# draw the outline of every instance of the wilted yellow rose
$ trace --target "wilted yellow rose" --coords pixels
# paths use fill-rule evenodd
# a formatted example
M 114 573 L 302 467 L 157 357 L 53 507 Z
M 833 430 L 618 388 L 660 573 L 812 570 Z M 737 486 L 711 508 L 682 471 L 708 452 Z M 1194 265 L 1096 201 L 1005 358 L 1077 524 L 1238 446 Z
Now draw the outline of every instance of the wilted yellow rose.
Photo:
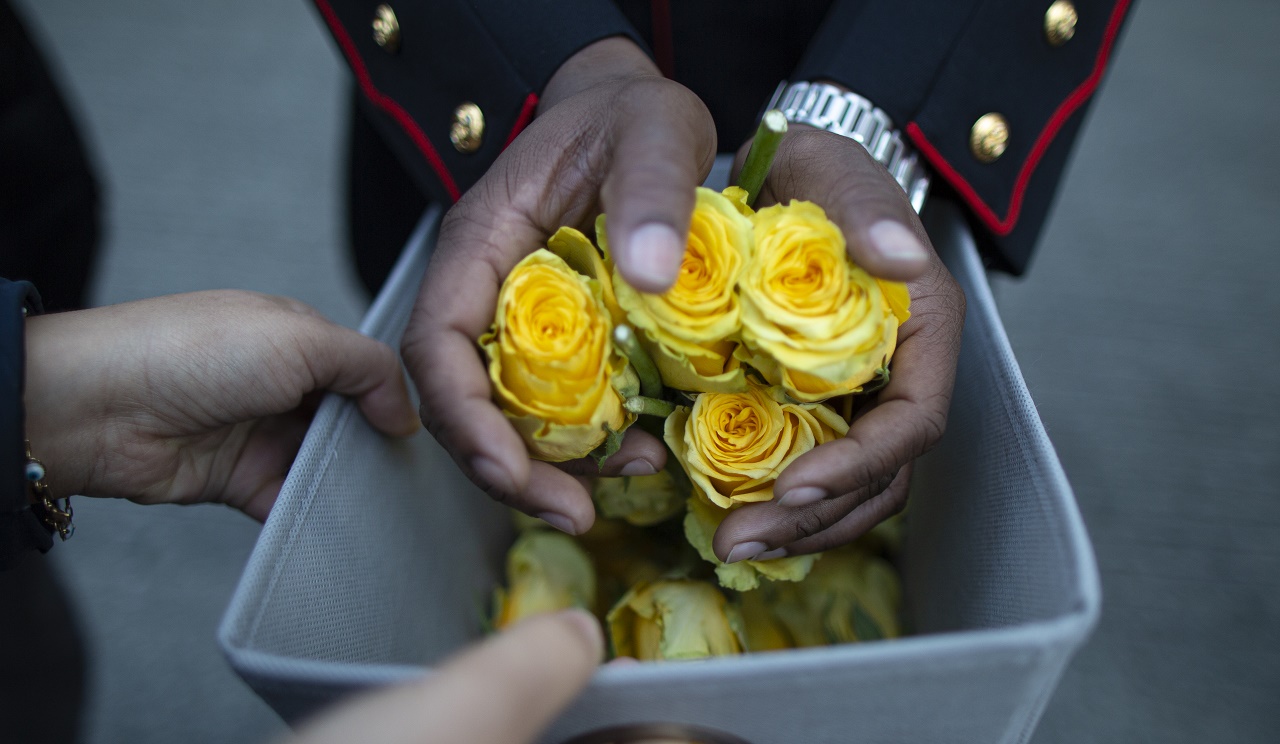
M 870 553 L 863 547 L 855 544 L 827 552 L 808 577 L 799 584 L 773 584 L 761 590 L 764 602 L 784 628 L 796 647 L 816 646 L 893 638 L 901 635 L 900 618 L 902 591 L 897 573 L 887 561 Z
M 681 489 L 669 471 L 664 470 L 653 475 L 601 478 L 596 479 L 593 491 L 593 497 L 601 515 L 610 518 L 622 519 L 636 526 L 648 526 L 660 523 L 683 511 L 688 488 Z
M 506 566 L 508 587 L 495 590 L 494 607 L 494 626 L 499 629 L 528 616 L 576 607 L 593 609 L 596 597 L 595 573 L 589 557 L 569 536 L 548 530 L 531 530 L 520 535 L 508 552 Z
M 586 533 L 577 537 L 578 543 L 589 555 L 595 568 L 597 587 L 597 613 L 602 620 L 624 594 L 639 583 L 655 581 L 685 566 L 694 565 L 699 560 L 690 547 L 678 539 L 667 539 L 664 533 L 654 529 L 639 528 L 617 519 L 597 518 L 591 529 Z
M 498 299 L 493 327 L 478 340 L 489 361 L 489 374 L 496 400 L 525 442 L 533 458 L 560 462 L 585 456 L 604 441 L 609 431 L 622 432 L 635 418 L 625 410 L 619 390 L 635 383 L 626 359 L 615 348 L 611 339 L 612 323 L 602 300 L 601 283 L 573 270 L 561 257 L 541 248 L 518 263 L 505 280 Z M 571 230 L 563 227 L 557 237 Z
M 782 557 L 769 560 L 744 560 L 729 564 L 722 563 L 712 549 L 713 535 L 729 512 L 694 496 L 688 500 L 684 526 L 686 539 L 704 560 L 714 565 L 717 579 L 721 586 L 741 592 L 749 592 L 758 588 L 762 578 L 778 581 L 795 582 L 804 580 L 822 554 L 810 554 Z
M 690 478 L 694 493 L 721 508 L 773 499 L 773 483 L 788 464 L 814 447 L 842 436 L 848 431 L 848 424 L 832 410 L 820 404 L 779 403 L 767 389 L 753 385 L 743 393 L 707 393 L 698 395 L 692 408 L 680 407 L 665 420 L 664 439 Z
M 729 605 L 724 595 L 710 583 L 692 580 L 663 580 L 634 586 L 608 614 L 607 623 L 615 655 L 633 657 L 642 661 L 688 659 L 738 654 L 743 648 L 740 636 L 741 623 L 735 608 Z
M 738 351 L 740 361 L 757 369 L 772 385 L 779 385 L 797 401 L 812 402 L 860 390 L 883 374 L 895 349 L 898 326 L 909 317 L 909 295 L 904 284 L 875 279 L 847 258 L 844 235 L 817 205 L 800 200 L 759 210 L 754 217 L 754 251 L 739 282 L 743 311 L 743 344 Z
M 789 632 L 773 613 L 769 603 L 769 592 L 762 590 L 742 592 L 738 596 L 738 603 L 742 619 L 745 651 L 756 652 L 787 649 L 794 647 Z
M 674 286 L 663 294 L 646 294 L 632 289 L 615 270 L 614 285 L 618 302 L 669 387 L 697 392 L 742 390 L 746 385 L 743 371 L 733 357 L 742 314 L 735 286 L 749 256 L 753 226 L 729 198 L 709 189 L 698 188 L 682 267 Z M 603 220 L 598 229 L 598 240 L 608 249 Z

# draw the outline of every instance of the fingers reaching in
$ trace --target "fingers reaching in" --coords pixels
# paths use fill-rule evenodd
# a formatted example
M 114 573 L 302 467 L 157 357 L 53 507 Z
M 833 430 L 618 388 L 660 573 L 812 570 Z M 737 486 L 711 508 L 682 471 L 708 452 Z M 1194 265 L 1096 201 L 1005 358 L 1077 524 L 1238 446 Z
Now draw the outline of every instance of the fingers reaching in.
M 304 744 L 334 744 L 358 741 L 370 744 L 444 744 L 448 742 L 486 742 L 490 744 L 525 744 L 531 741 L 575 698 L 592 677 L 603 655 L 603 635 L 595 619 L 583 611 L 571 610 L 531 618 L 455 657 L 427 680 L 372 694 L 347 705 L 304 727 L 296 740 Z

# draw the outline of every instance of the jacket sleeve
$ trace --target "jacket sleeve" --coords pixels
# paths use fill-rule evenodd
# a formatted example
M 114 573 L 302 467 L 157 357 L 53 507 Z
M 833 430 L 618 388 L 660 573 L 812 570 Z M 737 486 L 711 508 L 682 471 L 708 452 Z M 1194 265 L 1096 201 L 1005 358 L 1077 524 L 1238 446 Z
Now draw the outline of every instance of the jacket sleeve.
M 0 570 L 5 570 L 16 564 L 27 553 L 34 550 L 45 552 L 52 546 L 51 533 L 28 507 L 25 478 L 24 421 L 22 401 L 24 373 L 24 309 L 35 311 L 40 310 L 39 297 L 30 283 L 0 280 Z
M 836 0 L 793 75 L 796 80 L 829 80 L 846 86 L 885 110 L 932 167 L 934 192 L 950 192 L 964 204 L 990 266 L 1017 274 L 1025 270 L 1087 108 L 1100 83 L 1131 4 L 1129 0 L 1072 0 L 1078 17 L 1072 38 L 1058 45 L 1050 44 L 1045 31 L 1047 2 L 1016 0 L 943 0 L 925 3 L 905 3 L 894 0 Z M 1000 113 L 1008 123 L 1007 149 L 994 162 L 983 162 L 970 150 L 970 132 L 976 120 L 989 113 Z
M 451 203 L 479 179 L 507 145 L 533 118 L 539 95 L 560 64 L 586 45 L 605 38 L 624 34 L 643 46 L 641 39 L 613 3 L 586 0 L 391 0 L 387 3 L 399 25 L 398 44 L 378 44 L 371 28 L 380 3 L 364 0 L 312 0 L 353 72 L 364 107 L 384 138 L 424 191 L 435 199 Z M 449 139 L 455 111 L 462 103 L 473 103 L 482 111 L 484 126 L 479 147 L 472 152 L 461 152 Z

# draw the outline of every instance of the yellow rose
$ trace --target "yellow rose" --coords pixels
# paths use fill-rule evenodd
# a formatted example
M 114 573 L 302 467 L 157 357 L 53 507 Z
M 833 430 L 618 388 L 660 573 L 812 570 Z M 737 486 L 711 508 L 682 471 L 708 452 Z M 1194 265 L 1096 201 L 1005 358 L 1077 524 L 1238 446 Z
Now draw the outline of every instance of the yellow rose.
M 597 613 L 602 620 L 622 596 L 638 583 L 656 581 L 681 566 L 693 565 L 697 560 L 690 547 L 678 540 L 664 539 L 655 535 L 653 530 L 640 528 L 619 520 L 598 518 L 588 532 L 576 538 L 579 544 L 591 558 L 595 571 L 597 583 Z
M 752 238 L 752 225 L 729 198 L 709 189 L 698 188 L 684 258 L 675 285 L 661 295 L 641 293 L 630 287 L 615 270 L 614 285 L 618 302 L 658 368 L 665 384 L 675 389 L 704 392 L 726 392 L 745 389 L 745 376 L 734 356 L 741 315 L 740 304 L 735 287 L 749 254 Z M 606 232 L 603 221 L 598 226 L 598 239 L 608 253 Z
M 739 283 L 743 312 L 743 344 L 737 352 L 741 362 L 757 369 L 772 385 L 780 385 L 795 401 L 812 402 L 862 390 L 865 385 L 883 374 L 895 349 L 898 326 L 909 317 L 909 295 L 904 284 L 877 280 L 847 259 L 845 239 L 839 227 L 829 221 L 821 208 L 809 202 L 797 201 L 760 210 L 753 218 L 756 246 Z
M 741 623 L 734 608 L 730 606 L 721 592 L 709 583 L 692 580 L 664 580 L 640 584 L 632 588 L 608 614 L 607 623 L 615 655 L 633 657 L 642 661 L 688 659 L 739 654 L 743 648 L 739 631 Z
M 583 233 L 573 228 L 562 227 L 547 241 L 547 248 L 562 259 L 576 272 L 599 283 L 602 302 L 615 325 L 625 322 L 625 316 L 618 304 L 613 287 L 612 274 L 613 268 L 612 261 L 601 253 Z
M 494 605 L 495 609 L 494 626 L 499 629 L 528 616 L 575 607 L 593 609 L 596 597 L 596 582 L 594 569 L 588 556 L 569 536 L 548 530 L 531 530 L 520 535 L 508 552 L 506 564 L 508 587 L 495 590 Z
M 762 590 L 739 593 L 738 603 L 743 622 L 743 630 L 745 651 L 756 652 L 793 648 L 794 644 L 787 629 L 775 616 L 769 603 L 769 592 Z
M 664 521 L 683 511 L 688 489 L 680 489 L 670 472 L 665 470 L 652 475 L 604 478 L 597 478 L 593 490 L 593 497 L 601 515 L 610 518 L 619 518 L 637 526 L 651 526 Z
M 896 572 L 886 560 L 871 554 L 862 546 L 856 544 L 827 552 L 808 577 L 799 584 L 773 584 L 761 590 L 765 604 L 784 628 L 796 647 L 816 646 L 893 638 L 901 635 L 900 615 L 902 596 L 901 584 Z
M 730 564 L 722 563 L 712 550 L 712 540 L 715 532 L 729 512 L 704 501 L 696 496 L 688 500 L 684 526 L 686 539 L 702 558 L 714 565 L 717 579 L 721 586 L 741 592 L 749 592 L 758 588 L 762 578 L 778 581 L 795 582 L 804 580 L 822 554 L 808 554 L 796 556 L 788 556 L 763 561 L 745 560 Z
M 693 408 L 679 407 L 665 420 L 664 439 L 690 478 L 694 493 L 721 508 L 773 499 L 773 484 L 788 464 L 816 446 L 843 436 L 849 425 L 832 410 L 820 404 L 778 403 L 767 389 L 752 385 L 747 391 L 740 393 L 705 393 L 697 396 Z
M 634 421 L 634 415 L 625 410 L 619 389 L 631 386 L 635 378 L 624 358 L 614 347 L 611 337 L 612 323 L 602 299 L 601 283 L 571 269 L 563 259 L 541 248 L 519 262 L 502 284 L 492 328 L 478 340 L 489 361 L 489 374 L 497 401 L 525 442 L 533 458 L 560 462 L 585 456 L 604 441 L 609 431 L 620 432 Z M 557 237 L 569 230 L 563 227 Z

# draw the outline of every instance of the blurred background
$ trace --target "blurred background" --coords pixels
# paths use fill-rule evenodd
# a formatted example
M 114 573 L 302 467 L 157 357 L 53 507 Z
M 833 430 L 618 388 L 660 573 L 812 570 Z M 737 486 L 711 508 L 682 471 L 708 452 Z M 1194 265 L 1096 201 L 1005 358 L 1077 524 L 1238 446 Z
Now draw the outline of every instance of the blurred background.
M 1071 480 L 1096 549 L 1104 588 L 1102 623 L 1067 672 L 1033 742 L 1264 742 L 1280 735 L 1280 593 L 1280 339 L 1280 180 L 1280 46 L 1274 43 L 1280 4 L 1267 0 L 1210 3 L 1168 0 L 1138 4 L 1087 124 L 1029 276 L 993 279 L 1013 347 Z M 357 324 L 366 304 L 345 254 L 341 185 L 349 76 L 310 4 L 299 0 L 223 0 L 219 2 L 18 0 L 15 5 L 41 42 L 73 106 L 105 184 L 106 239 L 92 294 L 95 305 L 211 287 L 238 287 L 295 296 L 347 326 Z M 78 535 L 51 554 L 74 599 L 92 659 L 83 740 L 94 744 L 260 742 L 284 730 L 276 715 L 232 673 L 217 649 L 213 633 L 255 540 L 259 525 L 222 507 L 147 507 L 81 499 L 76 502 Z

